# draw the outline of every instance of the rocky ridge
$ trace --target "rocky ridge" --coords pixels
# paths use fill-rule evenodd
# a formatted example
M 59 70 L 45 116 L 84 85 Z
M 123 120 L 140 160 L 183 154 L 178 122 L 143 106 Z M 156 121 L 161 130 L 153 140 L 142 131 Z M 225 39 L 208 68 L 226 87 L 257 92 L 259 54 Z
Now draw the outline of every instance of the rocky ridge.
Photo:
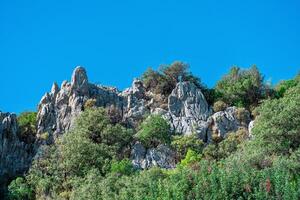
M 38 109 L 38 135 L 48 132 L 50 137 L 47 143 L 52 143 L 61 134 L 67 131 L 72 127 L 74 120 L 84 109 L 85 103 L 90 99 L 94 99 L 97 107 L 105 107 L 109 109 L 113 107 L 119 116 L 118 122 L 125 124 L 130 127 L 135 127 L 143 120 L 145 115 L 152 114 L 160 114 L 167 120 L 174 132 L 185 135 L 189 135 L 195 133 L 205 142 L 211 142 L 212 134 L 216 134 L 221 137 L 226 137 L 227 133 L 235 131 L 242 127 L 247 128 L 250 121 L 250 114 L 246 110 L 246 119 L 240 120 L 238 116 L 238 109 L 234 107 L 230 107 L 223 111 L 213 113 L 212 109 L 208 104 L 200 89 L 190 82 L 179 82 L 169 96 L 168 101 L 167 108 L 163 109 L 153 102 L 155 98 L 153 93 L 146 91 L 141 80 L 135 79 L 130 87 L 121 92 L 115 88 L 96 85 L 88 82 L 88 78 L 85 69 L 81 67 L 77 67 L 74 71 L 70 82 L 64 81 L 60 88 L 54 83 L 50 92 L 45 94 L 41 100 Z M 173 161 L 168 159 L 173 154 L 169 148 L 165 146 L 161 146 L 157 149 L 153 149 L 147 150 L 143 147 L 136 147 L 132 152 L 132 158 L 134 165 L 138 168 L 148 168 L 154 165 L 168 168 L 176 166 Z
M 76 67 L 72 75 L 70 82 L 64 80 L 60 87 L 55 83 L 53 83 L 51 90 L 42 97 L 38 106 L 37 123 L 37 142 L 34 144 L 26 144 L 19 139 L 17 133 L 18 126 L 15 114 L 4 113 L 0 113 L 0 151 L 1 155 L 0 172 L 1 177 L 9 175 L 13 177 L 24 172 L 29 168 L 31 161 L 38 149 L 42 149 L 39 145 L 51 144 L 55 142 L 56 138 L 68 131 L 74 124 L 75 119 L 85 108 L 86 104 L 89 100 L 93 100 L 96 107 L 104 107 L 113 113 L 115 122 L 119 122 L 125 124 L 126 126 L 136 128 L 146 115 L 153 114 L 160 114 L 170 124 L 172 131 L 178 134 L 189 135 L 195 132 L 198 137 L 207 143 L 212 142 L 212 135 L 216 134 L 221 137 L 225 137 L 230 132 L 236 131 L 240 128 L 248 128 L 250 120 L 250 114 L 245 110 L 243 119 L 239 118 L 238 108 L 230 107 L 222 111 L 215 113 L 207 102 L 200 89 L 190 82 L 179 82 L 169 96 L 168 101 L 166 106 L 159 105 L 156 100 L 157 96 L 144 88 L 142 81 L 135 79 L 130 87 L 123 91 L 119 91 L 113 87 L 108 87 L 89 83 L 87 74 L 85 69 L 81 67 Z M 131 157 L 133 165 L 137 168 L 143 169 L 155 166 L 166 168 L 171 168 L 175 167 L 175 153 L 167 145 L 159 145 L 157 148 L 147 149 L 137 142 L 132 146 Z

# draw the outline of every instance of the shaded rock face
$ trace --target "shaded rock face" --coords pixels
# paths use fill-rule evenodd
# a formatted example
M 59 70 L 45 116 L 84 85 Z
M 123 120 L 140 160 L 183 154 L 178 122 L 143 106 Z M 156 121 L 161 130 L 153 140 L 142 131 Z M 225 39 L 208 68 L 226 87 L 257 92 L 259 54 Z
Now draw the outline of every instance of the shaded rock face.
M 141 143 L 137 142 L 133 147 L 132 149 L 131 156 L 133 166 L 137 169 L 147 169 L 152 167 L 155 166 L 168 169 L 174 168 L 176 167 L 175 156 L 175 152 L 173 152 L 170 148 L 165 145 L 160 145 L 155 148 L 151 148 L 147 150 L 144 147 Z
M 35 148 L 33 144 L 27 144 L 20 140 L 18 134 L 18 130 L 17 119 L 15 114 L 5 113 L 0 112 L 0 186 L 4 186 L 8 184 L 10 180 L 11 180 L 17 176 L 22 175 L 29 167 L 31 163 L 33 157 L 35 153 Z M 0 193 L 1 195 L 1 190 Z

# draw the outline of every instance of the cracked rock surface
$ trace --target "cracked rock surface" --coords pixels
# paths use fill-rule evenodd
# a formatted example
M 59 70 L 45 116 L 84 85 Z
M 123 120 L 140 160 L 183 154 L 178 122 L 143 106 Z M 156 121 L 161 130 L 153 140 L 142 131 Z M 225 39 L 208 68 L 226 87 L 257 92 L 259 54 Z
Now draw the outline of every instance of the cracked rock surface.
M 17 118 L 15 114 L 8 113 L 4 113 L 0 112 L 0 186 L 6 185 L 9 181 L 18 176 L 22 175 L 30 166 L 33 157 L 35 153 L 35 148 L 34 144 L 28 144 L 22 141 L 21 140 L 18 135 L 18 129 Z

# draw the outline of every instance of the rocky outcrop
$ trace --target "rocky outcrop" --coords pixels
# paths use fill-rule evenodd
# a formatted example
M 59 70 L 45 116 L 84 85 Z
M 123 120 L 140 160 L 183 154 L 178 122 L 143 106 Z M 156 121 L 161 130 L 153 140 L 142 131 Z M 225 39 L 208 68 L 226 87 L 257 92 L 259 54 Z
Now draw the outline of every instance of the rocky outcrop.
M 246 109 L 241 109 L 234 107 L 229 107 L 222 111 L 213 114 L 210 119 L 211 129 L 212 127 L 212 132 L 223 138 L 225 138 L 228 133 L 237 131 L 240 128 L 248 128 L 248 125 L 251 120 L 249 111 L 245 110 Z
M 149 99 L 146 95 L 145 92 L 142 81 L 135 79 L 132 84 L 132 87 L 128 88 L 121 93 L 120 96 L 124 98 L 124 105 L 127 105 L 124 109 L 124 114 L 123 121 L 124 121 L 128 122 L 131 126 L 136 127 L 138 123 L 145 115 L 150 113 L 150 110 L 147 104 Z
M 173 168 L 175 168 L 176 164 L 175 159 L 175 152 L 173 152 L 170 148 L 165 145 L 160 145 L 155 148 L 151 148 L 147 150 L 144 147 L 141 143 L 137 142 L 133 147 L 132 149 L 131 156 L 133 166 L 137 169 L 147 169 L 152 167 L 155 166 L 168 169 Z
M 40 102 L 38 107 L 37 124 L 38 130 L 37 132 L 39 137 L 46 132 L 49 133 L 49 137 L 46 143 L 52 143 L 58 135 L 63 133 L 68 130 L 73 126 L 75 118 L 81 113 L 84 109 L 85 102 L 89 99 L 96 99 L 96 106 L 102 106 L 107 107 L 113 105 L 117 108 L 122 110 L 123 104 L 122 98 L 119 97 L 116 89 L 114 88 L 94 85 L 88 83 L 88 78 L 85 69 L 81 67 L 77 67 L 74 71 L 72 77 L 71 82 L 64 81 L 60 89 L 55 82 L 53 85 L 50 93 L 46 93 L 42 98 Z
M 40 102 L 38 112 L 38 135 L 48 132 L 50 137 L 47 142 L 53 142 L 58 135 L 63 133 L 71 128 L 74 123 L 74 120 L 84 109 L 85 102 L 90 99 L 95 99 L 95 106 L 101 106 L 112 110 L 117 113 L 114 121 L 123 123 L 131 127 L 136 127 L 145 116 L 149 114 L 160 114 L 168 121 L 173 131 L 179 133 L 186 135 L 196 133 L 200 138 L 206 142 L 210 142 L 212 133 L 217 133 L 220 137 L 225 137 L 227 133 L 237 130 L 240 127 L 247 127 L 250 121 L 250 114 L 246 114 L 246 118 L 242 121 L 237 113 L 238 109 L 234 107 L 227 108 L 225 111 L 221 111 L 213 114 L 212 111 L 200 89 L 190 82 L 179 82 L 169 96 L 167 106 L 163 107 L 159 106 L 155 100 L 157 95 L 145 90 L 142 81 L 135 79 L 131 87 L 121 92 L 115 88 L 96 85 L 89 83 L 86 71 L 81 67 L 77 67 L 74 71 L 72 77 L 71 82 L 64 81 L 60 88 L 54 83 L 50 92 L 45 94 Z
M 15 114 L 5 113 L 0 112 L 0 186 L 4 186 L 11 180 L 17 176 L 23 174 L 29 168 L 32 159 L 35 153 L 35 149 L 33 144 L 27 144 L 20 139 L 18 135 L 18 128 L 17 119 Z
M 206 102 L 205 98 L 200 89 L 196 87 L 193 83 L 187 82 L 181 82 L 177 84 L 175 89 L 173 90 L 168 99 L 168 110 L 169 111 L 165 112 L 161 110 L 156 110 L 157 113 L 162 113 L 163 115 L 170 123 L 172 130 L 178 133 L 181 133 L 185 135 L 189 135 L 195 133 L 200 137 L 198 138 L 204 139 L 207 137 L 209 124 L 207 122 L 208 117 L 210 116 L 212 111 L 209 107 L 208 103 Z
M 145 90 L 141 81 L 137 79 L 133 81 L 132 87 L 129 88 L 122 92 L 119 92 L 116 88 L 96 85 L 88 82 L 88 78 L 85 69 L 81 67 L 77 67 L 74 71 L 72 77 L 71 82 L 64 81 L 60 89 L 55 82 L 53 85 L 50 93 L 46 93 L 41 100 L 38 107 L 38 135 L 39 137 L 46 132 L 50 134 L 47 143 L 51 143 L 61 134 L 69 130 L 73 126 L 75 118 L 84 110 L 85 102 L 90 99 L 95 99 L 95 106 L 100 107 L 105 107 L 110 111 L 117 113 L 118 117 L 117 122 L 122 122 L 127 123 L 134 128 L 144 115 L 150 112 L 149 108 L 147 106 L 148 98 L 145 94 Z

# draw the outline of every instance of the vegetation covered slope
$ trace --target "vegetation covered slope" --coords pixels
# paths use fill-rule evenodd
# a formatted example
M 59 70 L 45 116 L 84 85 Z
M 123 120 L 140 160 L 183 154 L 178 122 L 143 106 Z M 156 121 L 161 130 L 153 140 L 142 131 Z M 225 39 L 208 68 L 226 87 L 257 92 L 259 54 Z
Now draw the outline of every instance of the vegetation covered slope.
M 8 198 L 13 199 L 139 199 L 266 199 L 300 199 L 300 89 L 299 76 L 292 80 L 283 82 L 274 88 L 269 88 L 264 84 L 263 79 L 256 67 L 246 70 L 234 68 L 219 82 L 211 94 L 215 102 L 224 103 L 220 108 L 230 105 L 236 105 L 253 110 L 252 115 L 256 116 L 254 128 L 250 137 L 247 130 L 241 129 L 228 135 L 225 139 L 221 138 L 213 138 L 212 143 L 207 145 L 193 135 L 186 137 L 172 135 L 169 131 L 168 124 L 160 116 L 151 116 L 144 121 L 136 132 L 119 124 L 112 123 L 106 111 L 101 108 L 91 108 L 84 111 L 77 120 L 75 128 L 65 135 L 54 145 L 45 147 L 43 154 L 36 159 L 28 173 L 24 177 L 20 177 L 10 183 Z M 147 170 L 137 170 L 133 168 L 130 159 L 130 146 L 135 140 L 140 140 L 147 146 L 156 146 L 160 144 L 170 145 L 177 153 L 178 163 L 176 168 L 167 170 L 154 167 Z

